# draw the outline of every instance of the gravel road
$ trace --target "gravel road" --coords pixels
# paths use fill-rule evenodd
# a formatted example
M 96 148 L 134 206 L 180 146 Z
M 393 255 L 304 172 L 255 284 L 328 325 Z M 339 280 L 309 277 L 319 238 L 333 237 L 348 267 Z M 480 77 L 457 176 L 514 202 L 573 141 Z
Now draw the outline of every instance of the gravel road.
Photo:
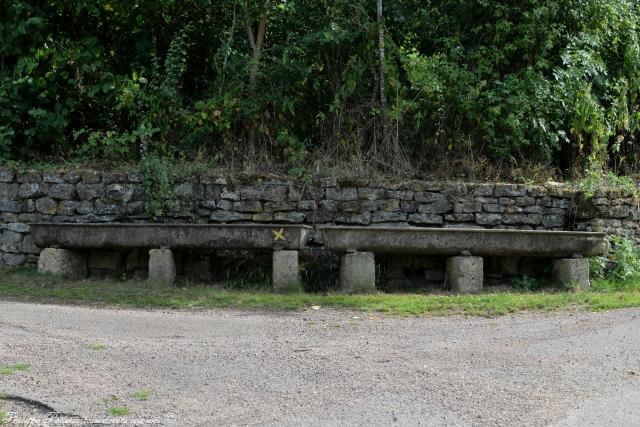
M 107 418 L 109 407 L 128 407 L 132 414 L 125 418 L 176 426 L 247 425 L 271 426 L 330 425 L 520 426 L 535 425 L 580 426 L 640 426 L 640 309 L 598 313 L 523 314 L 494 318 L 393 318 L 321 309 L 287 313 L 227 311 L 148 311 L 0 302 L 0 366 L 22 363 L 31 365 L 30 370 L 0 377 L 0 392 L 37 400 L 57 410 L 94 420 Z M 9 399 L 4 410 L 27 413 L 39 410 Z M 146 388 L 151 392 L 147 400 L 136 399 L 132 393 Z M 90 349 L 88 344 L 104 344 L 105 349 Z

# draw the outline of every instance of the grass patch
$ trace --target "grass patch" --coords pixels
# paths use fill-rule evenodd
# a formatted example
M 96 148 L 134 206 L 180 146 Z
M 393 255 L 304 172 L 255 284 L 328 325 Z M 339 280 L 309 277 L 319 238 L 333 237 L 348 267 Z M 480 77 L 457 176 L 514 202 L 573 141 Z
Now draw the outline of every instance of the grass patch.
M 86 346 L 87 349 L 94 350 L 98 351 L 105 350 L 108 348 L 105 344 L 97 343 L 91 343 Z
M 132 397 L 138 400 L 142 401 L 146 401 L 150 397 L 152 393 L 151 389 L 146 388 L 144 389 L 138 390 L 132 393 Z
M 29 301 L 45 301 L 150 308 L 204 309 L 211 308 L 231 308 L 257 310 L 298 310 L 319 306 L 327 308 L 374 312 L 397 316 L 438 316 L 460 314 L 479 316 L 494 316 L 523 311 L 587 310 L 593 311 L 632 307 L 640 307 L 640 283 L 635 282 L 626 284 L 622 287 L 610 281 L 595 281 L 592 289 L 588 291 L 569 291 L 555 292 L 526 290 L 475 295 L 375 294 L 366 295 L 324 294 L 275 294 L 263 289 L 241 290 L 222 287 L 149 284 L 144 281 L 126 281 L 94 280 L 70 281 L 38 273 L 31 269 L 0 270 L 0 298 L 9 298 Z
M 5 410 L 0 409 L 0 425 L 8 425 L 10 421 L 10 417 L 9 416 Z
M 12 375 L 18 372 L 22 372 L 27 371 L 30 369 L 30 365 L 24 364 L 16 364 L 14 365 L 8 365 L 0 366 L 0 375 L 4 376 L 5 375 Z
M 131 414 L 131 410 L 129 408 L 125 407 L 113 407 L 108 409 L 107 413 L 111 416 L 126 416 Z

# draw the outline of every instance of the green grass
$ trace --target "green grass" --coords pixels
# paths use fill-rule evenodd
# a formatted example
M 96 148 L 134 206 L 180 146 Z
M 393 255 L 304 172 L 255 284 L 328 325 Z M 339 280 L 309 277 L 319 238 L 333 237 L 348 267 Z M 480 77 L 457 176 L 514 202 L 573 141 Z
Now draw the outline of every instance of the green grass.
M 146 401 L 150 397 L 152 393 L 151 389 L 146 388 L 144 389 L 138 390 L 132 393 L 132 397 L 138 400 L 142 401 Z
M 10 420 L 9 416 L 5 410 L 0 409 L 0 425 L 6 425 L 8 424 Z
M 30 365 L 24 364 L 17 364 L 13 365 L 8 365 L 0 366 L 0 376 L 8 375 L 12 375 L 18 372 L 22 372 L 27 371 L 30 369 Z
M 107 413 L 111 416 L 126 416 L 131 414 L 131 410 L 129 408 L 125 407 L 113 407 L 108 409 Z
M 91 350 L 102 351 L 100 350 L 105 350 L 108 348 L 105 344 L 97 343 L 89 343 L 91 344 L 87 344 L 86 348 Z
M 596 281 L 592 290 L 575 292 L 515 291 L 474 295 L 392 294 L 348 295 L 336 293 L 324 294 L 273 294 L 261 287 L 248 291 L 209 286 L 168 286 L 137 281 L 107 281 L 97 280 L 69 281 L 47 275 L 42 275 L 29 269 L 0 270 L 0 298 L 28 301 L 48 301 L 72 304 L 92 304 L 147 308 L 170 308 L 189 309 L 230 308 L 264 310 L 297 310 L 318 307 L 380 313 L 397 316 L 439 316 L 461 314 L 477 316 L 494 316 L 523 311 L 585 310 L 596 311 L 629 307 L 640 307 L 640 283 L 617 284 L 605 281 Z

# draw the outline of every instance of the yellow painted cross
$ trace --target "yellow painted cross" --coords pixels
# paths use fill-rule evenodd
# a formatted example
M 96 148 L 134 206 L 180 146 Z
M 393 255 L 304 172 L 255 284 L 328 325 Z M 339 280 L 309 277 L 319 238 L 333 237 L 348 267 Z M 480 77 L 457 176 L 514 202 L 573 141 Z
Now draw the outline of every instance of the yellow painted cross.
M 283 228 L 279 229 L 281 230 L 272 230 L 272 233 L 275 241 L 281 240 L 285 241 L 284 232 Z

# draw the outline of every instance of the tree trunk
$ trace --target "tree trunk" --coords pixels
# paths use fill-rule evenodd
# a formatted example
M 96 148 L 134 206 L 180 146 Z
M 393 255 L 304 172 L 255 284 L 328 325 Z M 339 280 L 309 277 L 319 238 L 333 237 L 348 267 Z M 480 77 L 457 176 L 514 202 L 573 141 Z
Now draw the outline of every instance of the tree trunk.
M 252 61 L 249 79 L 249 87 L 252 97 L 256 98 L 257 75 L 259 67 L 259 62 L 266 31 L 267 17 L 266 11 L 261 15 L 258 24 L 257 32 L 254 39 L 251 19 L 249 15 L 247 3 L 245 1 L 244 6 L 247 35 L 252 49 Z M 257 129 L 258 125 L 257 121 L 254 117 L 248 124 L 248 155 L 250 163 L 254 163 L 256 159 L 257 133 Z
M 385 80 L 385 54 L 384 31 L 383 0 L 378 0 L 377 5 L 378 40 L 379 66 L 379 78 L 380 102 L 382 114 L 383 126 L 383 141 L 386 142 L 387 136 L 387 104 Z

